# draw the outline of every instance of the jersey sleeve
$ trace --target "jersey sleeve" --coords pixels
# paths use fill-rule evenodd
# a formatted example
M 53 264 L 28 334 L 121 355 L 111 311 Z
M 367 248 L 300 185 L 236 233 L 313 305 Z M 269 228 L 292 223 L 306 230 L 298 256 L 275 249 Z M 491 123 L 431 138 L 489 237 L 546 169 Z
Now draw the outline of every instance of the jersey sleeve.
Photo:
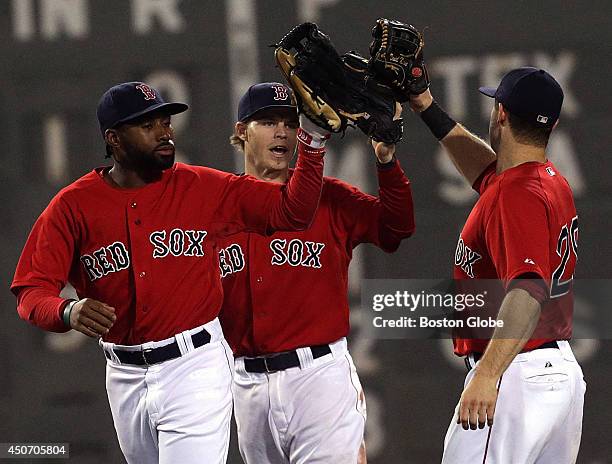
M 320 199 L 322 184 L 324 150 L 313 150 L 298 142 L 298 158 L 295 169 L 288 183 L 282 185 L 258 180 L 250 176 L 231 176 L 221 197 L 218 212 L 224 224 L 220 235 L 228 235 L 239 232 L 255 232 L 265 235 L 269 235 L 276 231 L 291 231 L 304 230 L 309 227 L 313 219 Z
M 19 260 L 10 290 L 18 297 L 18 312 L 21 318 L 39 327 L 49 331 L 62 332 L 69 330 L 63 323 L 60 313 L 67 301 L 59 296 L 67 281 L 74 255 L 77 226 L 70 208 L 64 198 L 59 193 L 38 218 L 27 240 Z
M 379 198 L 362 192 L 356 188 L 338 180 L 334 180 L 331 200 L 334 208 L 334 216 L 336 224 L 348 237 L 349 244 L 354 247 L 360 243 L 371 243 L 388 252 L 393 252 L 398 248 L 401 240 L 414 234 L 415 224 L 411 185 L 397 159 L 391 167 L 378 166 Z
M 551 272 L 549 263 L 550 237 L 547 202 L 541 195 L 523 186 L 510 184 L 501 186 L 496 204 L 486 224 L 485 235 L 487 247 L 498 276 L 507 288 L 512 280 L 527 274 L 535 279 L 540 278 L 548 284 Z
M 485 169 L 478 177 L 473 184 L 472 187 L 480 196 L 489 184 L 496 174 L 496 161 L 491 162 Z

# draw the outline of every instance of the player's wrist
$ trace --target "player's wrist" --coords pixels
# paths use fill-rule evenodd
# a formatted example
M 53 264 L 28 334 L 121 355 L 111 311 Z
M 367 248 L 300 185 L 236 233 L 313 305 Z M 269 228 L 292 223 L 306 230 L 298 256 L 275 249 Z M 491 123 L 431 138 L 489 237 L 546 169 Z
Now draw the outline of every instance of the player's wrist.
M 388 157 L 380 157 L 382 158 L 377 157 L 376 162 L 377 168 L 383 170 L 389 169 L 395 166 L 397 159 L 394 153 Z
M 483 381 L 493 382 L 497 382 L 501 376 L 501 374 L 498 374 L 491 369 L 485 363 L 484 365 L 482 359 L 475 367 L 475 371 L 474 376 Z
M 412 110 L 417 113 L 421 113 L 431 106 L 434 100 L 431 93 L 428 89 L 421 93 L 416 95 L 411 93 L 409 103 Z
M 70 318 L 72 311 L 74 307 L 77 302 L 76 300 L 69 300 L 69 301 L 64 307 L 62 311 L 62 320 L 67 327 L 71 327 Z
M 326 141 L 330 138 L 331 134 L 330 132 L 318 126 L 301 113 L 299 117 L 300 121 L 300 126 L 297 133 L 298 140 L 302 143 L 314 149 L 320 149 L 325 147 Z
M 427 108 L 427 109 L 419 113 L 421 118 L 430 130 L 437 140 L 441 140 L 456 126 L 457 122 L 446 113 L 438 104 L 434 99 L 431 103 Z

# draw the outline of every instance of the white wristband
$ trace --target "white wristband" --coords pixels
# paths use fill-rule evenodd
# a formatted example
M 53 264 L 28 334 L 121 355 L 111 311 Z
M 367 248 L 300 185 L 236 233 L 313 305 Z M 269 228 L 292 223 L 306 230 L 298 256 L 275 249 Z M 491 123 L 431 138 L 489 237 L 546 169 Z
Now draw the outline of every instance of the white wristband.
M 300 127 L 297 134 L 298 140 L 312 148 L 319 149 L 324 147 L 327 140 L 332 136 L 330 132 L 318 126 L 301 113 L 299 117 L 300 121 Z

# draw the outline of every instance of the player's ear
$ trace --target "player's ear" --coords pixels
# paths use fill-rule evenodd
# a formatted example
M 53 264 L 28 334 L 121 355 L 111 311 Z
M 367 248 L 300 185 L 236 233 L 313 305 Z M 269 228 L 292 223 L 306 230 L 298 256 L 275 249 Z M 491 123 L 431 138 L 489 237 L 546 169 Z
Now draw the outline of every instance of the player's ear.
M 502 103 L 498 103 L 498 105 L 497 120 L 498 124 L 503 125 L 507 123 L 508 121 L 508 114 Z
M 243 141 L 245 142 L 248 141 L 247 124 L 243 122 L 240 121 L 235 124 L 235 135 Z
M 105 132 L 104 137 L 106 144 L 114 148 L 118 148 L 120 145 L 119 135 L 115 129 L 107 129 Z

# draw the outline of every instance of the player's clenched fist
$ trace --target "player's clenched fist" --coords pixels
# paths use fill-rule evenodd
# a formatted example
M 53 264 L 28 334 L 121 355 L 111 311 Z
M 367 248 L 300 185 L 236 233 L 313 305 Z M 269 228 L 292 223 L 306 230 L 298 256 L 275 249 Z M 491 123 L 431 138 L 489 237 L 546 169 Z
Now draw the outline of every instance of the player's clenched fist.
M 116 321 L 115 308 L 99 301 L 88 298 L 85 298 L 75 303 L 70 313 L 70 327 L 88 336 L 97 338 L 106 334 Z

